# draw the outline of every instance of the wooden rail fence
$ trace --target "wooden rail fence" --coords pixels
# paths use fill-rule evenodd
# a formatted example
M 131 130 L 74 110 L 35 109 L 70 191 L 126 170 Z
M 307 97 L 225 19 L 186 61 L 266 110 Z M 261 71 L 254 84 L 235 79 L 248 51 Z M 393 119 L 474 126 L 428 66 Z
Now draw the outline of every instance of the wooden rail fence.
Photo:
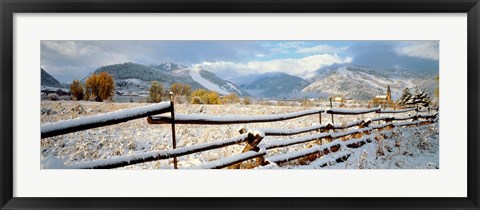
M 389 130 L 396 127 L 428 125 L 434 123 L 438 120 L 438 112 L 433 114 L 419 114 L 419 109 L 415 108 L 400 110 L 385 110 L 378 108 L 355 110 L 333 108 L 308 110 L 284 114 L 252 116 L 225 116 L 191 115 L 174 113 L 174 102 L 161 102 L 161 103 L 129 109 L 42 125 L 41 130 L 41 139 L 98 127 L 106 126 L 146 117 L 149 124 L 172 124 L 172 134 L 175 134 L 175 124 L 197 124 L 214 125 L 277 122 L 312 115 L 319 115 L 319 124 L 308 127 L 292 129 L 259 129 L 255 131 L 239 130 L 241 135 L 223 140 L 216 140 L 191 146 L 162 151 L 154 151 L 138 154 L 107 159 L 96 160 L 65 166 L 71 169 L 108 169 L 121 167 L 153 161 L 174 158 L 174 169 L 178 168 L 176 158 L 183 156 L 237 144 L 247 144 L 240 154 L 210 162 L 192 168 L 212 169 L 223 168 L 241 168 L 244 161 L 255 160 L 253 167 L 261 166 L 266 167 L 302 158 L 313 160 L 322 156 L 330 154 L 329 158 L 322 159 L 325 165 L 332 161 L 337 162 L 345 160 L 351 154 L 341 149 L 346 147 L 355 148 L 372 141 L 376 137 L 371 133 L 375 131 Z M 405 117 L 383 116 L 346 123 L 341 125 L 332 123 L 322 124 L 322 113 L 330 114 L 333 120 L 333 115 L 355 115 L 372 113 L 385 114 L 397 114 L 415 111 L 415 115 Z M 298 151 L 270 156 L 268 151 L 273 149 L 307 143 L 314 146 Z M 306 133 L 318 130 L 316 134 L 294 138 L 276 140 L 265 144 L 261 141 L 267 136 L 288 136 Z M 386 122 L 378 125 L 372 125 L 372 122 L 381 122 Z M 173 145 L 176 145 L 175 135 L 172 135 Z M 328 144 L 321 144 L 322 139 L 327 140 Z M 170 112 L 170 116 L 158 115 Z M 395 124 L 394 121 L 402 121 Z M 356 129 L 348 129 L 356 126 Z M 336 132 L 327 132 L 331 130 Z

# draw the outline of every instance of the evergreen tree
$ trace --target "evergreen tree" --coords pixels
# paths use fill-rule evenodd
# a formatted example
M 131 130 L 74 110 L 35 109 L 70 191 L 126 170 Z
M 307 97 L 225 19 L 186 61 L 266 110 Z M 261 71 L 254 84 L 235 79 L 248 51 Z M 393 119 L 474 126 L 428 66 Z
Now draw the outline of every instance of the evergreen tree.
M 410 92 L 409 88 L 405 88 L 403 91 L 402 96 L 397 100 L 397 104 L 401 106 L 405 106 L 406 103 L 412 96 Z
M 431 100 L 431 98 L 425 93 L 424 92 L 417 89 L 414 96 L 411 94 L 408 88 L 406 88 L 403 92 L 402 96 L 400 98 L 397 103 L 398 104 L 401 106 L 408 107 L 415 107 L 418 105 L 425 107 L 426 107 L 430 104 Z

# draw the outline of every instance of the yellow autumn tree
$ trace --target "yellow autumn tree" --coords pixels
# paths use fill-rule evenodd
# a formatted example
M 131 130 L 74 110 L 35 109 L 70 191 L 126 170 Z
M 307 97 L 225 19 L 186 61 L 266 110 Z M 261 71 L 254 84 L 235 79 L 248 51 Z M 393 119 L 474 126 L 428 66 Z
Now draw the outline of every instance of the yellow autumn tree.
M 222 103 L 239 103 L 240 101 L 239 97 L 236 94 L 232 93 L 231 94 L 224 96 L 222 101 L 224 102 Z
M 87 79 L 85 85 L 85 90 L 87 98 L 87 100 L 91 100 L 100 101 L 111 99 L 113 97 L 114 93 L 115 84 L 112 76 L 106 72 L 102 72 L 98 74 L 93 74 L 88 78 Z
M 154 81 L 151 86 L 149 90 L 149 101 L 153 103 L 157 103 L 162 101 L 163 86 L 162 84 L 157 82 L 158 81 Z
M 192 93 L 191 86 L 186 84 L 178 83 L 173 83 L 170 87 L 170 91 L 176 96 L 185 96 L 189 97 L 191 94 Z
M 70 91 L 73 99 L 76 100 L 82 100 L 84 96 L 84 89 L 82 85 L 79 80 L 74 80 L 70 86 Z
M 210 91 L 203 89 L 199 89 L 194 91 L 191 93 L 191 103 L 194 104 L 204 103 L 205 104 L 221 104 L 221 100 L 219 95 L 218 93 L 214 91 Z

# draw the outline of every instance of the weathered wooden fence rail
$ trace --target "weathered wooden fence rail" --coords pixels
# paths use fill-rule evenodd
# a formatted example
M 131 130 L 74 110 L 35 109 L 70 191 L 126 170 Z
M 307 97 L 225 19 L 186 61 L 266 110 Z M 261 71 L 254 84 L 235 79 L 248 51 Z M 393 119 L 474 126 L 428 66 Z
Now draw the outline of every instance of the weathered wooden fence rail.
M 251 116 L 220 116 L 187 114 L 179 114 L 175 113 L 175 124 L 201 124 L 216 125 L 231 124 L 254 123 L 260 123 L 282 121 L 301 117 L 311 115 L 321 114 L 325 110 L 321 109 L 317 109 L 315 110 L 309 110 L 303 111 L 284 114 L 269 115 Z M 171 117 L 167 116 L 151 116 L 146 119 L 149 124 L 169 124 L 172 122 Z
M 66 120 L 53 123 L 47 124 L 41 126 L 41 138 L 45 138 L 84 130 L 116 124 L 136 119 L 147 117 L 153 115 L 161 114 L 166 113 L 171 111 L 171 107 L 169 102 L 161 102 L 163 103 L 154 104 L 142 107 L 138 107 L 129 109 L 121 110 L 93 116 L 89 116 L 70 120 Z
M 321 117 L 322 113 L 334 115 L 356 115 L 372 113 L 382 114 L 387 113 L 395 114 L 413 111 L 419 111 L 415 108 L 400 110 L 383 110 L 379 108 L 356 110 L 329 108 L 325 110 L 321 109 L 316 109 L 284 114 L 253 116 L 225 116 L 191 115 L 174 113 L 174 104 L 170 102 L 163 102 L 158 104 L 123 110 L 92 116 L 43 125 L 41 127 L 41 137 L 45 138 L 98 127 L 106 126 L 146 117 L 149 124 L 172 124 L 172 132 L 175 132 L 175 124 L 201 124 L 216 125 L 254 123 L 275 122 L 303 117 L 311 115 L 319 115 L 320 124 L 308 127 L 292 129 L 259 129 L 253 132 L 246 132 L 245 129 L 241 130 L 239 136 L 222 140 L 216 140 L 206 143 L 164 151 L 155 151 L 139 154 L 108 159 L 97 160 L 66 166 L 71 169 L 106 169 L 115 168 L 153 161 L 174 158 L 210 150 L 238 144 L 246 143 L 244 150 L 240 154 L 210 162 L 191 168 L 239 168 L 241 163 L 245 161 L 255 159 L 257 166 L 282 163 L 310 156 L 319 157 L 326 154 L 333 153 L 330 160 L 325 160 L 325 165 L 330 161 L 348 158 L 350 154 L 345 152 L 334 153 L 345 147 L 357 147 L 373 140 L 372 131 L 395 127 L 410 126 L 433 123 L 439 114 L 417 114 L 405 117 L 381 116 L 375 118 L 350 122 L 343 124 L 321 124 Z M 314 146 L 304 150 L 267 157 L 269 150 L 288 146 L 314 142 L 325 138 L 329 143 Z M 317 134 L 288 139 L 283 139 L 268 143 L 262 143 L 262 139 L 267 136 L 287 136 L 305 133 L 318 130 Z M 356 126 L 359 128 L 331 133 L 325 131 L 351 128 Z M 370 124 L 376 121 L 384 121 L 384 124 L 376 125 Z M 159 116 L 158 114 L 168 113 L 172 116 Z M 338 139 L 344 137 L 351 137 L 344 141 Z M 405 121 L 412 120 L 407 122 L 393 123 L 393 121 Z

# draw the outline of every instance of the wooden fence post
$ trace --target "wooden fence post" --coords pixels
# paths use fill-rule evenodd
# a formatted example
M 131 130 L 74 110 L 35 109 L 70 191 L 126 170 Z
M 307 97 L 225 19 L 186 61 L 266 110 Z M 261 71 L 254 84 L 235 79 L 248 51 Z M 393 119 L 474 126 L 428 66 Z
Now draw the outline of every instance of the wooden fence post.
M 264 137 L 258 134 L 254 135 L 252 133 L 248 133 L 248 139 L 247 144 L 242 151 L 242 153 L 244 153 L 252 150 L 256 151 L 260 149 L 256 146 L 260 143 L 263 138 Z M 265 161 L 265 160 L 263 156 L 261 157 L 257 157 L 256 159 L 258 167 L 259 165 L 263 165 Z M 228 169 L 240 169 L 241 163 L 238 163 L 228 167 Z M 240 134 L 244 134 L 246 132 L 246 128 L 242 128 L 239 130 Z
M 175 124 L 175 118 L 174 103 L 174 99 L 173 92 L 170 92 L 170 97 L 171 115 L 171 119 L 172 133 L 172 137 L 173 149 L 177 148 L 176 147 L 176 141 Z M 175 157 L 173 158 L 174 162 L 174 169 L 177 169 L 177 158 Z
M 334 124 L 334 118 L 333 111 L 331 114 L 332 124 Z M 330 96 L 330 108 L 333 108 L 332 99 Z
M 321 125 L 322 124 L 322 120 L 321 111 L 319 113 L 319 124 Z

